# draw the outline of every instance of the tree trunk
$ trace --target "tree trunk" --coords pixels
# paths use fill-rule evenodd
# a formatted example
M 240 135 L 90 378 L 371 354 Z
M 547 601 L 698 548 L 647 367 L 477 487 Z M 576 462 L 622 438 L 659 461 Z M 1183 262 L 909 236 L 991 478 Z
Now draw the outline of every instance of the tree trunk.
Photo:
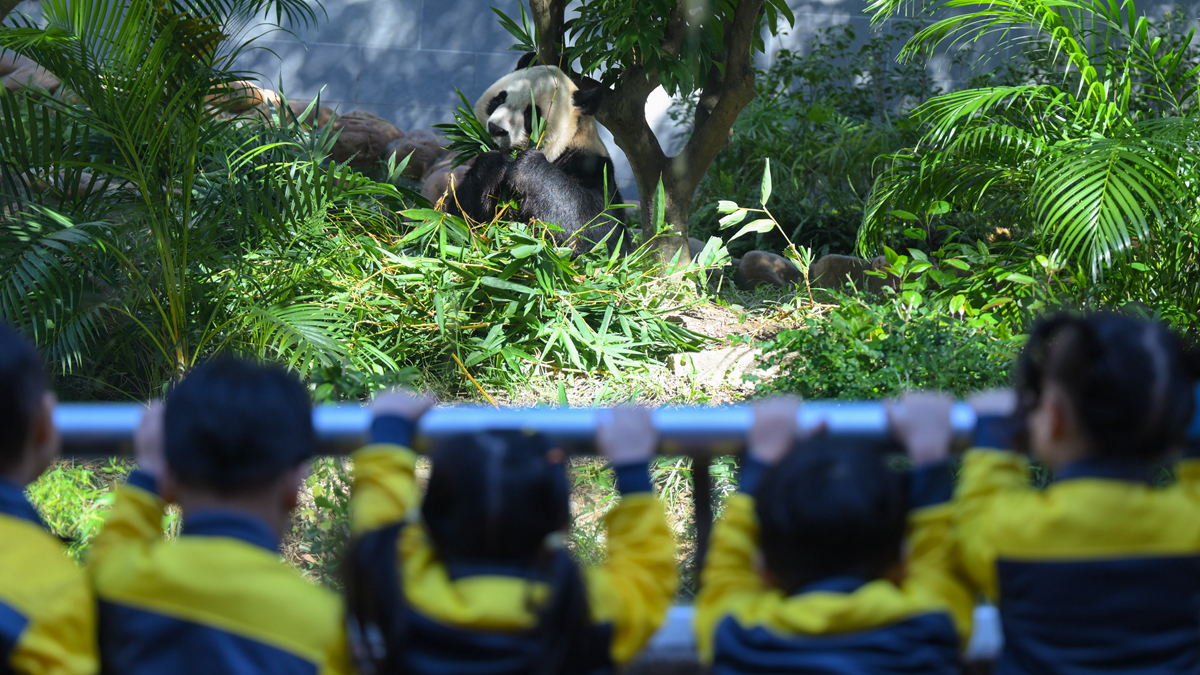
M 0 0 L 0 22 L 4 21 L 8 14 L 20 4 L 23 0 Z
M 537 39 L 537 48 L 539 60 L 545 65 L 559 65 L 560 57 L 559 50 L 562 44 L 565 18 L 565 0 L 530 0 L 530 7 L 531 13 L 538 30 Z M 561 68 L 565 71 L 570 71 L 570 64 L 561 64 Z M 0 0 L 4 2 L 9 0 Z
M 666 264 L 687 244 L 689 216 L 696 189 L 717 154 L 727 143 L 730 131 L 740 112 L 754 97 L 753 45 L 764 0 L 737 0 L 734 15 L 725 26 L 723 52 L 724 73 L 714 66 L 708 75 L 700 95 L 692 136 L 677 157 L 667 157 L 649 126 L 645 114 L 645 104 L 650 93 L 660 85 L 657 72 L 647 72 L 639 65 L 625 67 L 615 87 L 604 95 L 595 114 L 597 121 L 611 132 L 617 145 L 625 152 L 635 176 L 641 204 L 641 217 L 645 235 L 654 223 L 655 197 L 660 179 L 664 190 L 664 220 L 672 234 L 657 239 L 655 244 L 658 258 Z M 558 48 L 562 44 L 565 0 L 531 0 L 531 10 L 539 29 L 538 46 L 542 63 L 556 64 L 559 59 Z M 678 0 L 669 17 L 662 17 L 666 24 L 662 49 L 673 56 L 681 53 L 688 28 L 684 13 L 684 2 Z

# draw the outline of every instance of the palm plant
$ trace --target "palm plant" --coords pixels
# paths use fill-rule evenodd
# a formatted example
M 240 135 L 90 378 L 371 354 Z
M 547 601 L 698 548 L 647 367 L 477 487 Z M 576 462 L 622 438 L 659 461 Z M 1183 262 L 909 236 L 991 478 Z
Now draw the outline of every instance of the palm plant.
M 242 76 L 228 68 L 244 46 L 232 38 L 253 17 L 274 9 L 277 21 L 314 22 L 313 9 L 299 0 L 43 0 L 44 26 L 25 20 L 0 30 L 0 47 L 34 59 L 61 79 L 69 96 L 0 96 L 0 314 L 29 333 L 64 372 L 83 374 L 130 395 L 143 396 L 189 369 L 200 357 L 227 349 L 289 361 L 298 370 L 349 361 L 363 367 L 394 364 L 378 350 L 353 350 L 343 308 L 305 295 L 306 280 L 321 275 L 322 229 L 330 211 L 371 209 L 379 203 L 398 211 L 406 194 L 325 160 L 334 139 L 329 132 L 306 129 L 284 105 L 253 120 L 226 115 Z
M 1118 4 L 1089 0 L 940 0 L 924 10 L 934 13 L 963 12 L 938 20 L 914 36 L 903 48 L 901 58 L 912 59 L 940 47 L 969 46 L 999 38 L 999 49 L 1036 48 L 1058 68 L 1056 79 L 966 89 L 933 97 L 914 112 L 927 129 L 917 145 L 883 158 L 883 170 L 873 189 L 858 237 L 858 248 L 865 253 L 877 252 L 887 238 L 895 215 L 911 220 L 913 214 L 930 213 L 935 202 L 947 201 L 960 211 L 980 213 L 997 225 L 1033 234 L 1096 277 L 1116 261 L 1128 263 L 1139 244 L 1152 249 L 1163 228 L 1178 227 L 1186 206 L 1196 199 L 1196 67 L 1190 53 L 1191 31 L 1180 41 L 1164 40 L 1130 0 Z M 877 23 L 913 7 L 913 0 L 875 0 L 869 9 Z

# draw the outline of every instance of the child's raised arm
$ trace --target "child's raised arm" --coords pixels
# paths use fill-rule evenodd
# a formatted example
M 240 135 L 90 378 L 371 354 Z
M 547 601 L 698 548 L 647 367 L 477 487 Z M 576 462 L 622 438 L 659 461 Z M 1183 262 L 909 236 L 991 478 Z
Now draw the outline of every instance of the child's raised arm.
M 895 437 L 902 443 L 913 464 L 911 482 L 907 570 L 904 587 L 907 592 L 929 594 L 945 603 L 950 610 L 963 645 L 970 636 L 974 599 L 960 568 L 957 545 L 952 530 L 954 512 L 951 500 L 954 484 L 949 459 L 952 436 L 951 414 L 953 399 L 941 393 L 913 393 L 902 397 L 900 406 L 889 410 L 890 423 Z
M 405 518 L 409 510 L 419 503 L 417 487 L 414 474 L 417 456 L 409 447 L 421 416 L 432 407 L 435 401 L 431 396 L 407 391 L 388 391 L 376 395 L 371 406 L 373 416 L 369 444 L 351 456 L 354 466 L 354 485 L 351 506 L 351 530 L 356 533 L 372 530 Z
M 615 663 L 624 664 L 634 657 L 662 622 L 677 588 L 676 547 L 661 504 L 654 492 L 649 473 L 649 462 L 656 450 L 658 439 L 649 411 L 643 408 L 617 408 L 609 418 L 602 420 L 597 429 L 597 445 L 614 469 L 622 501 L 606 515 L 608 538 L 608 561 L 601 567 L 584 571 L 594 621 L 601 623 L 611 622 L 615 630 L 610 653 Z
M 800 405 L 797 399 L 782 397 L 767 400 L 754 406 L 754 419 L 749 434 L 747 451 L 742 463 L 738 492 L 729 498 L 723 517 L 714 527 L 701 576 L 701 588 L 696 600 L 695 626 L 702 659 L 711 659 L 712 639 L 717 623 L 735 607 L 752 600 L 768 590 L 759 569 L 759 525 L 755 510 L 754 494 L 760 481 L 771 468 L 782 460 L 794 446 L 797 436 L 796 422 Z
M 114 556 L 113 567 L 118 568 L 126 567 L 133 558 L 148 555 L 149 546 L 163 538 L 162 515 L 166 502 L 159 496 L 158 485 L 165 468 L 165 456 L 163 442 L 163 421 L 164 405 L 159 401 L 152 401 L 145 410 L 134 437 L 134 448 L 137 467 L 129 476 L 125 484 L 116 490 L 114 503 L 103 528 L 94 541 L 88 556 L 89 566 L 94 574 L 103 569 Z

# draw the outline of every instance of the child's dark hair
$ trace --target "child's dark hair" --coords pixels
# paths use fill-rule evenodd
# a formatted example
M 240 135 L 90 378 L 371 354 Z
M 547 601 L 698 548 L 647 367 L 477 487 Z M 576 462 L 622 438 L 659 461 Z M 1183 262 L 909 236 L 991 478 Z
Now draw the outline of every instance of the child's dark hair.
M 791 594 L 814 582 L 831 577 L 854 576 L 868 581 L 883 577 L 900 559 L 909 508 L 908 481 L 905 475 L 888 467 L 886 454 L 900 450 L 895 444 L 820 437 L 800 443 L 781 463 L 766 475 L 756 493 L 756 512 L 760 525 L 759 542 L 768 568 L 783 591 Z
M 314 456 L 316 449 L 309 395 L 299 380 L 280 367 L 233 358 L 219 358 L 198 366 L 167 396 L 164 415 L 164 437 L 167 463 L 182 482 L 211 489 L 221 494 L 230 494 L 266 483 Z
M 1018 422 L 1037 407 L 1046 382 L 1053 381 L 1064 389 L 1097 457 L 1152 462 L 1162 459 L 1182 438 L 1194 406 L 1192 368 L 1175 333 L 1157 322 L 1108 313 L 1080 315 L 1062 314 L 1040 320 L 1034 327 L 1019 360 L 1017 372 Z
M 30 342 L 5 323 L 0 322 L 0 414 L 6 422 L 0 426 L 0 471 L 9 471 L 21 461 L 25 444 L 29 439 L 38 409 L 47 390 L 47 383 L 42 361 L 39 354 Z
M 562 454 L 551 454 L 551 445 L 544 435 L 513 431 L 488 431 L 451 437 L 438 444 L 432 455 L 432 471 L 422 510 L 424 522 L 440 555 L 449 561 L 527 562 L 539 553 L 547 535 L 569 525 L 569 489 Z

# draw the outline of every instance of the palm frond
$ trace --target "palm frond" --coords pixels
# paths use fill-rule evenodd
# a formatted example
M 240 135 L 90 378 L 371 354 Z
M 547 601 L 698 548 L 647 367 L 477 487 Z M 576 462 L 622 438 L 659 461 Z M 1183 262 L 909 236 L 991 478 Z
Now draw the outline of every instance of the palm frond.
M 1183 189 L 1168 158 L 1180 149 L 1175 144 L 1141 137 L 1114 139 L 1089 139 L 1072 144 L 1041 169 L 1031 191 L 1039 223 L 1055 240 L 1068 256 L 1079 255 L 1089 262 L 1094 274 L 1098 274 L 1113 258 L 1129 249 L 1134 236 L 1147 237 L 1153 221 L 1161 216 L 1159 204 L 1177 197 Z

